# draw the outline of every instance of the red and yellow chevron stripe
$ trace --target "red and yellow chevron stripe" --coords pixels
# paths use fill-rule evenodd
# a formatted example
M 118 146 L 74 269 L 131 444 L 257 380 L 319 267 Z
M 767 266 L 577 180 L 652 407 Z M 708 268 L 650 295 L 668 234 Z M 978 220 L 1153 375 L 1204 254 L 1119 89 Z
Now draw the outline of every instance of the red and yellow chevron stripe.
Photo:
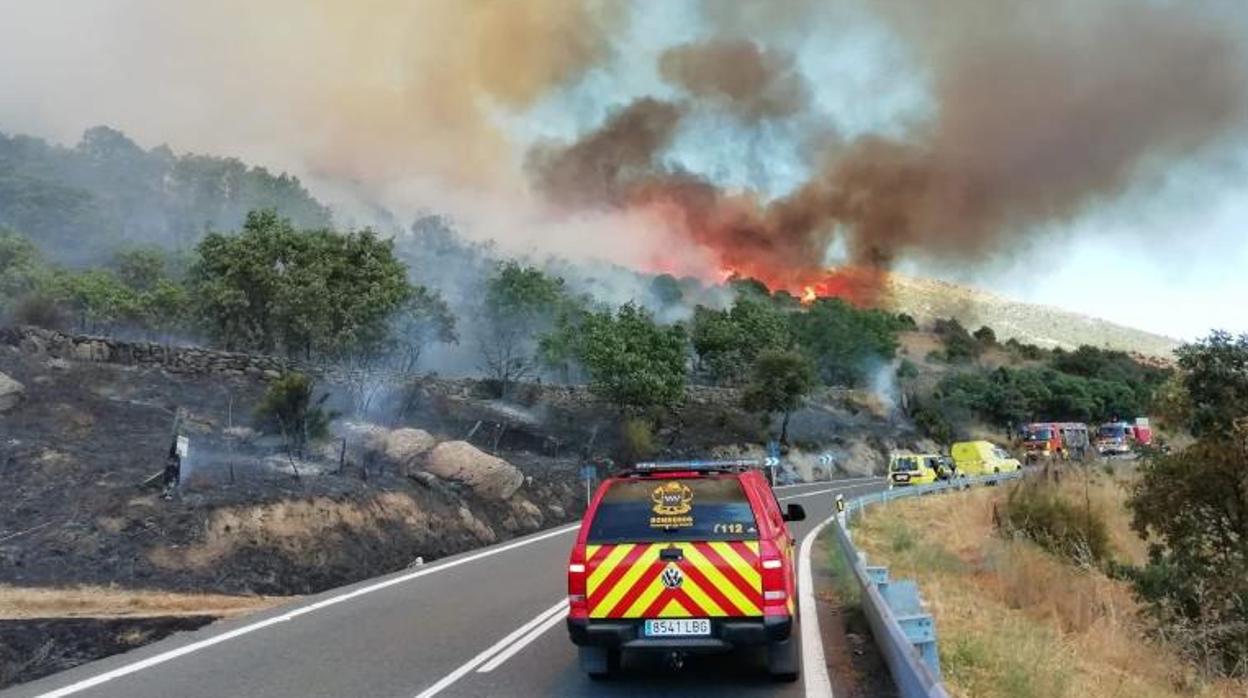
M 685 542 L 644 544 L 586 545 L 588 602 L 590 618 L 740 617 L 761 616 L 763 603 L 760 573 L 758 569 L 759 545 L 753 541 Z M 677 588 L 667 588 L 661 578 L 668 565 L 676 565 L 683 580 Z M 660 551 L 670 547 L 678 547 L 684 555 L 678 563 L 660 559 Z

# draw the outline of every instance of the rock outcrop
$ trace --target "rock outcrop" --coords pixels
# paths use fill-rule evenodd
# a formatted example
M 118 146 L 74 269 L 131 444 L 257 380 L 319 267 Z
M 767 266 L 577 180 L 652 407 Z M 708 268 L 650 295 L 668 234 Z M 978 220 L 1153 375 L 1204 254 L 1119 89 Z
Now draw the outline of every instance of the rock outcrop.
M 520 470 L 503 460 L 485 453 L 465 441 L 449 441 L 437 445 L 427 455 L 425 469 L 443 479 L 461 483 L 469 487 L 478 495 L 489 499 L 507 500 L 523 485 L 524 477 Z
M 0 413 L 6 412 L 14 408 L 20 403 L 24 396 L 25 392 L 25 387 L 17 381 L 0 372 Z
M 386 433 L 382 445 L 382 454 L 389 463 L 405 472 L 416 465 L 417 459 L 435 447 L 437 439 L 426 431 L 412 428 L 402 428 Z

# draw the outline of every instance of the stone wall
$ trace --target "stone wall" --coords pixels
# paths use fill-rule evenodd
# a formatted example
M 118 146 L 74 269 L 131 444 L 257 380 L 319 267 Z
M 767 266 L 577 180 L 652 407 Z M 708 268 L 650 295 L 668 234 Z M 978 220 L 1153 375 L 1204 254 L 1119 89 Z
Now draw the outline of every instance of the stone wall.
M 292 367 L 291 363 L 277 357 L 211 350 L 192 346 L 175 346 L 151 342 L 124 341 L 112 338 L 68 334 L 36 327 L 21 326 L 0 328 L 0 343 L 16 347 L 26 353 L 82 362 L 103 362 L 127 365 L 145 365 L 163 368 L 173 373 L 229 375 L 248 375 L 264 379 L 276 378 L 284 371 Z
M 0 344 L 16 347 L 26 353 L 76 361 L 159 367 L 172 373 L 238 376 L 250 376 L 263 380 L 276 379 L 283 371 L 298 370 L 329 383 L 348 384 L 360 381 L 365 371 L 298 362 L 267 355 L 219 351 L 193 346 L 179 346 L 150 342 L 121 340 L 114 338 L 71 334 L 30 326 L 0 327 Z M 597 401 L 585 385 L 527 383 L 517 387 L 512 399 L 521 403 L 542 403 L 550 405 L 581 405 Z M 483 398 L 483 381 L 473 378 L 437 378 L 423 376 L 420 382 L 429 393 L 452 398 Z M 690 406 L 736 404 L 738 395 L 734 390 L 707 386 L 688 385 L 686 389 L 686 403 Z M 371 371 L 371 381 L 383 380 L 397 384 L 418 377 L 411 375 L 385 375 L 385 371 Z

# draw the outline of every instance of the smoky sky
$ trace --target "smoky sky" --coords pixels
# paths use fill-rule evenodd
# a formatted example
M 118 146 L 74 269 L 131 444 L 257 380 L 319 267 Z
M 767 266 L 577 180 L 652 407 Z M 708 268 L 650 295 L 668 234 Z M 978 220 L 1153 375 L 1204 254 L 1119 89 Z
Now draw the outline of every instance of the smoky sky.
M 808 108 L 804 81 L 792 71 L 793 57 L 745 39 L 718 37 L 669 49 L 660 60 L 661 75 L 684 88 L 670 103 L 647 97 L 617 108 L 597 129 L 560 148 L 545 144 L 533 150 L 529 169 L 534 186 L 557 205 L 574 206 L 649 207 L 664 210 L 675 229 L 717 252 L 722 265 L 789 288 L 822 276 L 823 252 L 838 236 L 848 251 L 850 266 L 884 269 L 905 255 L 974 261 L 1027 246 L 1038 227 L 1070 220 L 1094 202 L 1128 195 L 1141 180 L 1244 135 L 1244 57 L 1239 43 L 1215 15 L 1159 4 L 1112 2 L 1081 9 L 1058 2 L 1049 13 L 1024 3 L 941 3 L 938 10 L 881 2 L 876 5 L 929 75 L 935 113 L 900 136 L 867 133 L 847 140 L 831 139 L 806 180 L 785 196 L 765 201 L 747 192 L 723 190 L 709 179 L 674 168 L 662 156 L 680 120 L 695 108 L 724 109 L 749 120 L 789 117 Z M 813 5 L 794 4 L 797 13 L 818 11 Z
M 9 28 L 0 30 L 4 129 L 38 126 L 57 134 L 107 122 L 154 144 L 251 156 L 381 202 L 448 211 L 504 240 L 512 236 L 559 255 L 604 254 L 637 266 L 670 267 L 678 254 L 710 276 L 742 272 L 794 291 L 826 279 L 829 249 L 842 249 L 849 267 L 886 271 L 900 260 L 927 259 L 976 264 L 1042 245 L 1047 231 L 1103 203 L 1149 197 L 1151 181 L 1241 143 L 1245 133 L 1244 25 L 1229 2 L 958 0 L 936 3 L 866 0 L 836 5 L 808 0 L 733 3 L 691 0 L 647 6 L 607 0 L 440 0 L 343 3 L 330 0 L 189 3 L 125 0 L 44 7 L 0 0 Z M 843 129 L 846 118 L 871 111 L 872 87 L 856 91 L 857 104 L 819 99 L 855 77 L 824 69 L 817 58 L 869 36 L 885 35 L 892 57 L 876 79 L 881 96 L 899 83 L 920 85 L 926 107 L 877 128 Z M 769 159 L 768 133 L 791 134 L 802 169 L 782 192 L 761 191 L 689 165 L 682 142 L 730 152 L 739 139 L 754 142 L 751 158 Z M 564 116 L 575 128 L 530 138 L 513 126 L 537 114 Z

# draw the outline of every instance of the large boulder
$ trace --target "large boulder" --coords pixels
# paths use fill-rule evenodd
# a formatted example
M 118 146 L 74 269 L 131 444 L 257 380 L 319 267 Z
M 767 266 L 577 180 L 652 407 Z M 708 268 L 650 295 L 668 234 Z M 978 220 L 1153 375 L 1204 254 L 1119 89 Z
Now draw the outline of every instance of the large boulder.
M 424 430 L 409 428 L 402 428 L 390 432 L 385 435 L 382 445 L 382 453 L 388 462 L 405 471 L 413 465 L 417 459 L 433 448 L 437 443 L 437 439 Z
M 425 469 L 441 478 L 462 483 L 482 497 L 498 500 L 507 500 L 523 485 L 524 477 L 520 470 L 503 460 L 485 453 L 465 441 L 448 441 L 437 445 L 428 453 Z
M 544 518 L 541 509 L 518 492 L 510 498 L 508 504 L 521 527 L 531 530 L 536 530 L 541 528 Z
M 14 408 L 23 399 L 25 392 L 25 387 L 17 381 L 0 372 L 0 413 L 6 412 Z

